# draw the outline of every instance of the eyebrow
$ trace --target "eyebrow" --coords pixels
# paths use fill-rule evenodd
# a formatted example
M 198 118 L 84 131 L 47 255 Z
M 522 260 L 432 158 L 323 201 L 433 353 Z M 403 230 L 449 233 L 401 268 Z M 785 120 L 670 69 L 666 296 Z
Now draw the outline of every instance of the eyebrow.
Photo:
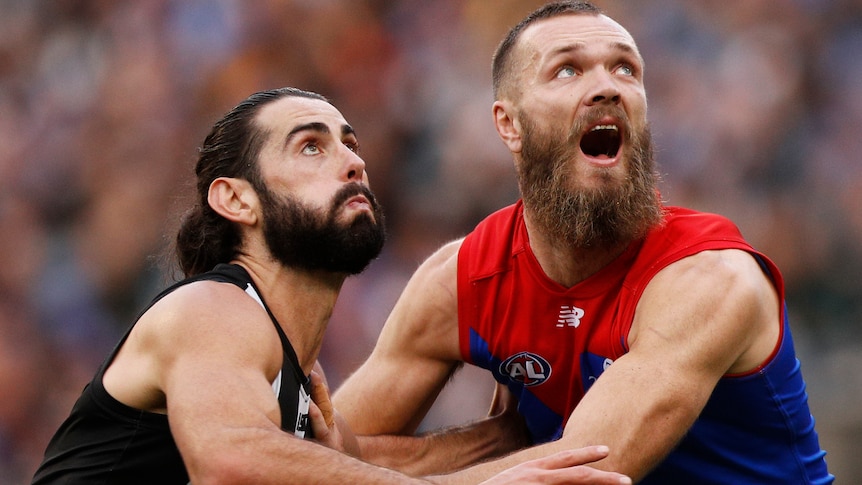
M 317 132 L 323 134 L 330 134 L 330 129 L 326 124 L 321 122 L 311 122 L 299 125 L 298 125 L 291 130 L 287 135 L 285 139 L 285 146 L 288 145 L 293 138 L 300 133 L 308 131 Z M 351 125 L 343 124 L 341 130 L 342 136 L 355 135 L 355 131 Z
M 561 54 L 582 50 L 587 46 L 587 42 L 576 42 L 576 43 L 565 45 L 554 50 L 550 53 L 551 57 Z M 610 44 L 612 48 L 632 55 L 639 59 L 641 59 L 639 54 L 630 44 L 623 42 L 614 42 Z

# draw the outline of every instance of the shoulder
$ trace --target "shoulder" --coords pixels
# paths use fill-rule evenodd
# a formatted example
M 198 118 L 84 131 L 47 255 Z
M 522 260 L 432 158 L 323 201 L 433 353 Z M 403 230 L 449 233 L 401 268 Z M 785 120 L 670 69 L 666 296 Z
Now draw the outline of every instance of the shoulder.
M 161 316 L 160 320 L 164 326 L 169 327 L 182 321 L 196 321 L 200 320 L 215 321 L 228 319 L 241 315 L 246 318 L 253 317 L 257 314 L 262 317 L 266 315 L 265 310 L 248 294 L 241 288 L 234 284 L 216 281 L 203 280 L 194 282 L 184 285 L 167 295 L 154 305 L 150 310 L 154 314 Z
M 773 286 L 753 255 L 747 251 L 736 249 L 718 249 L 701 251 L 681 259 L 666 266 L 655 275 L 647 286 L 644 297 L 656 296 L 658 292 L 671 297 L 665 299 L 673 301 L 677 304 L 688 296 L 696 296 L 718 303 L 727 302 L 731 305 L 757 298 L 764 293 L 775 293 Z
M 656 273 L 650 278 L 648 286 L 672 286 L 685 290 L 689 280 L 699 286 L 710 287 L 716 291 L 729 292 L 743 296 L 748 290 L 774 289 L 777 270 L 765 256 L 757 252 L 744 238 L 736 225 L 729 219 L 718 214 L 701 212 L 679 207 L 668 207 L 664 224 L 645 242 L 646 255 L 657 260 L 653 263 Z M 768 263 L 771 273 L 765 274 L 761 262 Z
M 447 243 L 437 250 L 422 263 L 411 278 L 401 297 L 409 299 L 429 313 L 436 311 L 442 311 L 446 313 L 455 306 L 457 283 L 457 263 L 459 251 L 463 242 L 463 238 Z
M 456 259 L 464 240 L 462 237 L 445 244 L 439 248 L 426 259 L 420 267 L 420 268 L 425 267 L 429 270 L 440 269 L 448 265 L 452 265 L 453 259 Z
M 459 239 L 446 244 L 436 251 L 423 262 L 410 279 L 389 316 L 380 336 L 376 350 L 389 349 L 401 353 L 408 352 L 447 361 L 459 359 L 457 324 L 457 257 L 463 240 Z
M 706 251 L 735 249 L 755 253 L 754 249 L 747 243 L 734 223 L 723 216 L 677 207 L 666 207 L 662 224 L 651 231 L 637 250 L 637 255 L 629 276 L 634 291 L 639 294 L 647 284 L 651 284 L 657 273 L 677 271 L 686 268 L 697 271 L 710 261 L 722 259 L 709 254 L 684 261 Z M 675 267 L 668 269 L 671 264 Z
M 196 281 L 178 287 L 154 303 L 138 320 L 103 377 L 104 388 L 116 399 L 131 407 L 165 413 L 169 382 L 183 376 L 198 375 L 208 369 L 223 377 L 228 369 L 242 367 L 255 369 L 271 380 L 276 375 L 281 364 L 280 342 L 274 327 L 263 308 L 236 285 L 211 281 Z
M 746 293 L 753 286 L 761 287 L 763 273 L 753 255 L 746 251 L 733 248 L 700 251 L 670 264 L 657 273 L 650 285 L 667 285 L 679 287 L 684 287 L 687 282 L 699 282 L 699 286 L 705 286 L 728 291 L 738 289 L 740 293 Z
M 647 285 L 638 304 L 629 341 L 633 347 L 641 337 L 670 337 L 668 343 L 685 344 L 699 350 L 704 358 L 711 359 L 725 372 L 745 371 L 762 363 L 771 353 L 777 343 L 780 325 L 780 305 L 777 291 L 752 254 L 738 249 L 704 250 L 669 264 L 657 273 Z
M 183 352 L 193 352 L 203 348 L 218 349 L 230 348 L 235 352 L 241 352 L 245 349 L 260 349 L 277 348 L 279 343 L 276 330 L 269 316 L 262 306 L 242 289 L 234 284 L 214 281 L 197 281 L 179 287 L 152 306 L 141 318 L 135 329 L 142 343 L 148 344 L 165 357 Z

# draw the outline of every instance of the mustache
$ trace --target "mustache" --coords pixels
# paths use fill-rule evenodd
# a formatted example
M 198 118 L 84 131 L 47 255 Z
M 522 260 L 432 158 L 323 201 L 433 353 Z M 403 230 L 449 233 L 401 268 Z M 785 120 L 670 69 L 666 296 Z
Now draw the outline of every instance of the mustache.
M 569 134 L 569 140 L 575 140 L 581 136 L 586 132 L 587 128 L 597 123 L 602 119 L 608 117 L 612 117 L 618 120 L 623 129 L 623 135 L 626 140 L 630 140 L 632 133 L 631 125 L 628 117 L 623 108 L 617 105 L 603 105 L 592 109 L 585 113 L 578 116 L 573 124 Z
M 349 199 L 358 195 L 364 196 L 369 202 L 372 208 L 375 212 L 379 210 L 379 204 L 373 192 L 365 185 L 357 183 L 349 183 L 339 189 L 333 197 L 332 206 L 332 211 L 334 212 Z

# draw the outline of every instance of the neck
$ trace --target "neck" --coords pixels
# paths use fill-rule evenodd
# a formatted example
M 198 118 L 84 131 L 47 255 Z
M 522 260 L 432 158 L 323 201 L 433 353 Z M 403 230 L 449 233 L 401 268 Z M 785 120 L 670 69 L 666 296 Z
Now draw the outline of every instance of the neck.
M 532 223 L 528 210 L 524 210 L 524 218 L 530 246 L 533 253 L 547 277 L 565 287 L 571 287 L 583 281 L 599 271 L 610 263 L 623 253 L 628 246 L 629 241 L 623 241 L 610 245 L 595 247 L 573 246 L 556 238 L 548 237 L 546 232 Z
M 303 372 L 309 374 L 318 357 L 322 344 L 324 335 L 340 290 L 347 275 L 321 271 L 308 271 L 289 268 L 270 262 L 263 264 L 257 261 L 241 257 L 235 262 L 246 269 L 293 347 Z

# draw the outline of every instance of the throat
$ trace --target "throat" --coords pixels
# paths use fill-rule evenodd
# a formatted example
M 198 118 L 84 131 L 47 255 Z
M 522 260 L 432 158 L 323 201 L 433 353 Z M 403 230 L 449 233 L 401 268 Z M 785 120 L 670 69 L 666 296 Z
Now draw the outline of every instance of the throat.
M 622 242 L 611 246 L 594 248 L 572 247 L 559 241 L 553 241 L 531 232 L 528 224 L 528 234 L 530 249 L 545 274 L 548 278 L 564 287 L 569 288 L 586 280 L 597 273 L 610 264 L 623 254 L 628 246 L 628 242 Z
M 613 252 L 589 250 L 584 251 L 578 250 L 574 252 L 570 250 L 568 253 L 544 258 L 536 256 L 544 272 L 550 279 L 567 288 L 572 287 L 586 280 L 606 267 L 622 254 L 623 250 Z M 550 264 L 542 264 L 543 259 L 549 260 Z

